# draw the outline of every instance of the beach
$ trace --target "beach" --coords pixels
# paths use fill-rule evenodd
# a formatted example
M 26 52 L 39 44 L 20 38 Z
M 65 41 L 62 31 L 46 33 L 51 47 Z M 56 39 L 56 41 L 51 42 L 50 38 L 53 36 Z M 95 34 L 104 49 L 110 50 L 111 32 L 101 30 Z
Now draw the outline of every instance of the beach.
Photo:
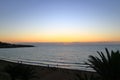
M 69 69 L 59 68 L 46 66 L 45 68 L 45 66 L 41 66 L 33 65 L 24 64 L 22 65 L 27 66 L 33 69 L 34 71 L 34 73 L 36 77 L 30 78 L 30 80 L 79 80 L 78 75 L 80 76 L 84 76 L 84 74 L 87 74 L 88 76 L 93 75 L 97 76 L 98 75 L 94 72 L 79 70 L 75 70 Z M 11 65 L 22 64 L 20 63 L 15 63 L 3 60 L 0 60 L 0 80 L 11 80 L 11 79 L 10 75 L 6 72 L 4 71 L 6 66 Z

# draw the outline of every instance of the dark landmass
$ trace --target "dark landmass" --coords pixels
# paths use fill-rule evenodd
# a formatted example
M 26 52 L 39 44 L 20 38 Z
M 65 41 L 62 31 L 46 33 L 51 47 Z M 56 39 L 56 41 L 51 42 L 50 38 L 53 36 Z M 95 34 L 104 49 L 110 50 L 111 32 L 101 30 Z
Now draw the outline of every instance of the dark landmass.
M 0 42 L 0 48 L 13 48 L 26 47 L 35 47 L 32 45 L 26 45 L 18 44 L 14 44 L 2 42 Z

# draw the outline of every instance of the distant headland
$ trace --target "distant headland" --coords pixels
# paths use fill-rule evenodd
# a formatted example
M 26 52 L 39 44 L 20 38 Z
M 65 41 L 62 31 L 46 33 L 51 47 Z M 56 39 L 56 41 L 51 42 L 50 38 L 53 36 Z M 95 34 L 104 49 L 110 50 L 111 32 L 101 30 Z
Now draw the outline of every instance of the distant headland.
M 4 42 L 0 42 L 0 48 L 13 48 L 26 47 L 36 47 L 32 45 L 30 45 L 18 44 L 13 44 Z

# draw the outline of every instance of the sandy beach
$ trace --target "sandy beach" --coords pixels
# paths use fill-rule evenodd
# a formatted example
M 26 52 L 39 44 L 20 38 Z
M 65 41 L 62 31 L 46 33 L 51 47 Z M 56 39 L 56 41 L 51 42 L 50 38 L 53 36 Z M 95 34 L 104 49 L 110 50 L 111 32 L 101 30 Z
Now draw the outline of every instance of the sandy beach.
M 48 67 L 40 66 L 24 64 L 24 66 L 26 66 L 30 67 L 34 70 L 34 74 L 38 77 L 31 78 L 30 80 L 79 80 L 77 76 L 78 75 L 83 76 L 85 74 L 89 75 L 87 76 L 91 75 L 95 75 L 96 77 L 96 73 L 94 72 L 87 71 L 77 70 L 67 69 L 52 67 Z M 4 71 L 6 66 L 11 65 L 19 64 L 17 63 L 10 62 L 8 61 L 0 60 L 0 80 L 11 80 L 11 79 L 10 75 L 6 72 Z

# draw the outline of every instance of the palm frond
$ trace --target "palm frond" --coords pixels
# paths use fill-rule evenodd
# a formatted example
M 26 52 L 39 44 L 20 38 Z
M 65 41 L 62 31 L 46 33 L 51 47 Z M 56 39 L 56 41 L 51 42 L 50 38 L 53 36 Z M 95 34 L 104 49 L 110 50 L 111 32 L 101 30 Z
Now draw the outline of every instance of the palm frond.
M 107 48 L 105 48 L 106 54 L 106 55 L 102 52 L 97 51 L 97 52 L 99 56 L 99 57 L 94 56 L 90 55 L 88 61 L 88 63 L 87 64 L 92 68 L 100 75 L 103 80 L 120 80 L 119 75 L 120 77 L 120 53 L 118 49 L 115 53 L 112 49 L 111 53 L 109 52 Z

